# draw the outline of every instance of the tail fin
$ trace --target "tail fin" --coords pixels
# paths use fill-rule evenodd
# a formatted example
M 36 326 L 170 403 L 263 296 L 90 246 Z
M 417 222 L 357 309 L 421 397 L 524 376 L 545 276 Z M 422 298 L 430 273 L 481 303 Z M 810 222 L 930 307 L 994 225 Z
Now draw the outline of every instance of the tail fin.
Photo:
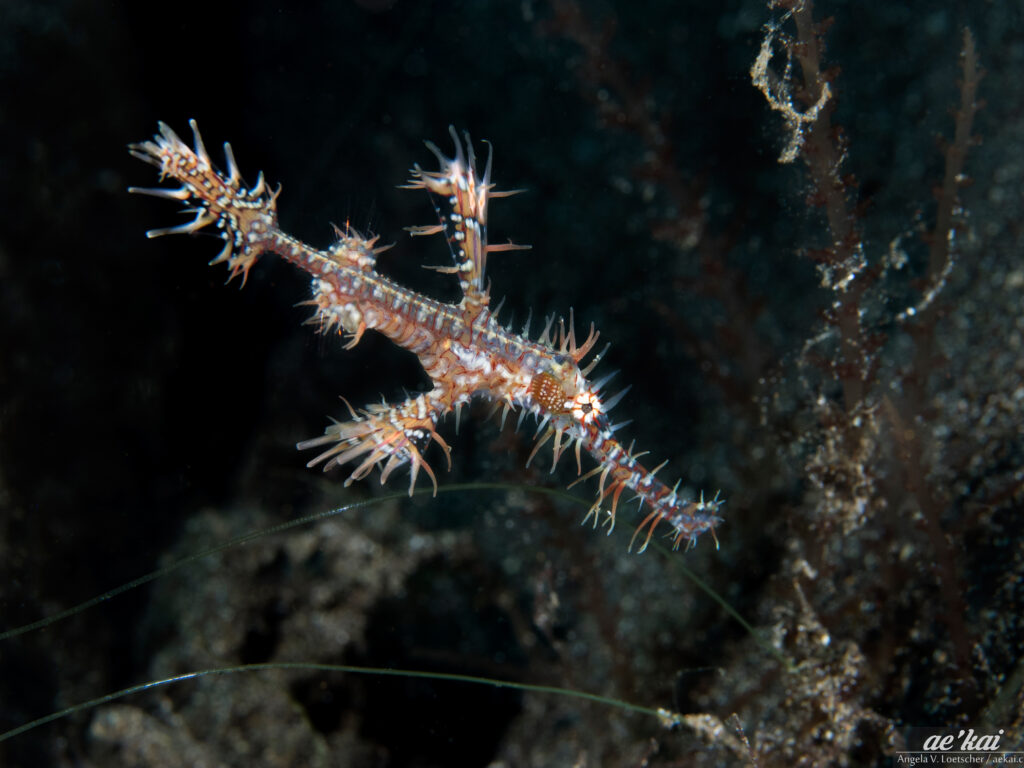
M 280 190 L 268 191 L 261 171 L 255 187 L 247 188 L 243 184 L 230 144 L 225 143 L 224 148 L 228 169 L 227 176 L 215 169 L 207 153 L 195 121 L 190 120 L 194 138 L 194 149 L 190 147 L 166 124 L 159 122 L 160 133 L 151 140 L 128 146 L 132 155 L 159 168 L 161 181 L 170 177 L 182 185 L 176 189 L 130 187 L 129 192 L 182 201 L 188 204 L 186 210 L 196 212 L 195 218 L 184 225 L 147 231 L 150 238 L 167 234 L 193 233 L 214 223 L 226 245 L 211 264 L 226 262 L 230 270 L 229 280 L 241 274 L 243 286 L 249 271 L 262 251 L 270 245 L 277 228 L 276 199 Z

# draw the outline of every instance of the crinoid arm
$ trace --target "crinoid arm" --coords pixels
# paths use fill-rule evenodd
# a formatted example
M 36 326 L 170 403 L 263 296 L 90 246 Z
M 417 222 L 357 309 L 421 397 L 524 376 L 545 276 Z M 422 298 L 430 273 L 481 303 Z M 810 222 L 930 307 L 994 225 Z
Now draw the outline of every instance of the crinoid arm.
M 435 429 L 439 411 L 431 406 L 427 395 L 421 395 L 397 405 L 372 405 L 357 412 L 346 402 L 352 417 L 351 421 L 331 424 L 322 436 L 297 443 L 297 449 L 303 450 L 325 446 L 331 446 L 308 462 L 307 466 L 312 467 L 323 462 L 325 471 L 350 462 L 360 461 L 344 484 L 366 477 L 375 466 L 381 466 L 380 481 L 383 485 L 395 470 L 408 463 L 410 469 L 409 492 L 412 496 L 418 474 L 421 469 L 429 476 L 436 496 L 438 486 L 435 474 L 422 455 L 422 451 L 431 440 L 441 447 L 451 468 L 450 448 Z

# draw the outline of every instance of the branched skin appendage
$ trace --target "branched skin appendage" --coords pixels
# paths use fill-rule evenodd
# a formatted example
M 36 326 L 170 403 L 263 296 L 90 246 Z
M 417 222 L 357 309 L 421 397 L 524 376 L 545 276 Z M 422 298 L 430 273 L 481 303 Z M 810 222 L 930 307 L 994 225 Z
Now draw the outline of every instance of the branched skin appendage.
M 571 446 L 581 480 L 599 477 L 598 496 L 586 517 L 613 527 L 620 498 L 627 489 L 648 509 L 630 544 L 640 538 L 643 552 L 659 524 L 666 523 L 675 547 L 692 546 L 703 531 L 715 532 L 721 500 L 685 500 L 654 476 L 664 463 L 652 471 L 638 463 L 639 453 L 619 443 L 607 415 L 626 391 L 605 399 L 602 391 L 610 376 L 593 383 L 587 378 L 603 353 L 580 368 L 598 340 L 593 327 L 584 341 L 577 341 L 571 315 L 568 324 L 550 318 L 536 342 L 529 339 L 529 322 L 520 335 L 499 324 L 491 313 L 485 275 L 487 254 L 522 247 L 513 244 L 489 245 L 486 235 L 488 200 L 514 193 L 495 191 L 490 180 L 491 156 L 481 177 L 467 135 L 465 149 L 453 129 L 456 157 L 446 158 L 433 144 L 427 144 L 440 163 L 440 171 L 426 172 L 415 166 L 407 188 L 425 189 L 445 200 L 447 208 L 438 225 L 409 228 L 413 235 L 445 234 L 451 244 L 454 266 L 434 268 L 457 275 L 463 294 L 458 305 L 440 302 L 400 286 L 376 272 L 377 241 L 348 228 L 336 231 L 337 241 L 326 250 L 314 249 L 279 230 L 275 206 L 279 190 L 268 191 L 261 173 L 252 189 L 243 184 L 230 145 L 226 144 L 227 174 L 214 168 L 193 120 L 194 147 L 190 147 L 163 123 L 153 140 L 131 145 L 131 154 L 159 168 L 161 180 L 173 179 L 180 187 L 129 190 L 185 202 L 196 218 L 181 226 L 147 232 L 149 237 L 215 227 L 226 244 L 212 263 L 226 263 L 232 278 L 240 275 L 244 283 L 252 266 L 263 253 L 272 251 L 312 277 L 311 320 L 322 331 L 348 335 L 347 349 L 356 345 L 367 329 L 377 331 L 416 355 L 433 383 L 432 390 L 397 404 L 376 404 L 357 410 L 349 406 L 350 421 L 330 425 L 322 436 L 298 443 L 299 449 L 324 449 L 308 463 L 328 468 L 356 463 L 346 485 L 380 467 L 382 484 L 398 468 L 409 465 L 411 494 L 421 470 L 430 478 L 436 494 L 437 478 L 423 455 L 428 443 L 436 442 L 451 466 L 450 448 L 436 429 L 442 417 L 454 412 L 458 424 L 462 407 L 475 397 L 490 400 L 507 415 L 512 411 L 537 417 L 539 438 L 529 460 L 551 441 L 554 467 Z M 583 474 L 582 451 L 597 461 L 597 466 Z

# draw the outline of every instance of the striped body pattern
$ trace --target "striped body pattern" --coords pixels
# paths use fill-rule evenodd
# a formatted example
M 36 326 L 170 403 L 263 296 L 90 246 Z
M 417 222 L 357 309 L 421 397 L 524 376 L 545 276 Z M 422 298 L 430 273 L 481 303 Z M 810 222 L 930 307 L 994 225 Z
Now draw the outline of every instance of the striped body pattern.
M 321 251 L 288 235 L 278 227 L 276 206 L 279 190 L 269 190 L 261 173 L 253 188 L 244 186 L 229 143 L 224 145 L 228 173 L 215 169 L 193 120 L 194 143 L 191 147 L 163 123 L 154 139 L 130 146 L 131 154 L 159 168 L 161 181 L 171 178 L 179 187 L 129 190 L 184 202 L 196 218 L 180 226 L 147 232 L 149 237 L 215 228 L 225 244 L 211 264 L 226 263 L 232 278 L 241 276 L 243 285 L 252 266 L 262 254 L 273 253 L 311 275 L 313 321 L 323 333 L 333 332 L 347 336 L 346 349 L 356 345 L 367 329 L 375 330 L 417 356 L 433 387 L 402 402 L 349 409 L 350 420 L 329 425 L 323 435 L 298 443 L 298 449 L 321 449 L 308 466 L 323 464 L 325 469 L 355 463 L 346 484 L 364 477 L 379 466 L 382 484 L 398 467 L 409 466 L 411 494 L 421 470 L 437 489 L 436 475 L 423 456 L 428 444 L 436 443 L 451 468 L 450 448 L 437 430 L 442 417 L 454 413 L 458 425 L 463 407 L 476 397 L 489 400 L 507 416 L 510 412 L 537 417 L 539 438 L 529 460 L 550 441 L 554 467 L 571 446 L 581 480 L 599 477 L 598 495 L 587 517 L 613 527 L 622 492 L 630 490 L 646 513 L 632 540 L 642 537 L 642 552 L 656 529 L 664 523 L 675 547 L 692 546 L 703 531 L 715 532 L 721 500 L 686 500 L 654 476 L 664 463 L 651 471 L 638 462 L 638 452 L 619 443 L 607 415 L 625 392 L 606 398 L 601 392 L 610 376 L 592 383 L 588 378 L 601 353 L 582 366 L 598 339 L 592 325 L 586 339 L 577 339 L 571 314 L 568 324 L 550 317 L 537 340 L 529 339 L 528 323 L 520 335 L 497 323 L 484 275 L 488 253 L 521 248 L 513 243 L 493 245 L 487 241 L 488 200 L 513 194 L 492 189 L 490 154 L 481 176 L 467 135 L 464 147 L 454 130 L 455 156 L 449 159 L 435 145 L 427 144 L 440 163 L 438 172 L 414 167 L 407 188 L 427 190 L 443 202 L 437 225 L 408 228 L 413 235 L 443 234 L 450 243 L 454 265 L 433 268 L 457 276 L 463 296 L 457 305 L 441 302 L 405 288 L 376 272 L 376 256 L 386 248 L 350 228 L 335 229 L 336 242 Z M 583 451 L 597 462 L 595 467 L 583 473 Z

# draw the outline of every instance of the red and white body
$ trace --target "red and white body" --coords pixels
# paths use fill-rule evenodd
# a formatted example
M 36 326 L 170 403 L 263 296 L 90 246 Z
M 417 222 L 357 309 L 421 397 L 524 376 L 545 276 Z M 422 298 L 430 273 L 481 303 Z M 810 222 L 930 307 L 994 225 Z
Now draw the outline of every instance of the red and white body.
M 357 462 L 348 482 L 361 478 L 380 465 L 382 483 L 397 468 L 409 464 L 411 493 L 421 468 L 436 486 L 436 477 L 421 453 L 430 441 L 437 442 L 451 465 L 450 450 L 436 429 L 442 418 L 475 398 L 486 398 L 511 411 L 535 414 L 543 428 L 531 458 L 543 444 L 553 440 L 554 463 L 572 445 L 582 475 L 582 451 L 598 462 L 584 477 L 599 476 L 599 492 L 590 514 L 613 525 L 621 493 L 630 489 L 648 512 L 633 537 L 645 532 L 642 551 L 659 523 L 667 523 L 675 546 L 692 545 L 701 533 L 714 530 L 721 501 L 685 500 L 658 479 L 636 459 L 637 453 L 618 442 L 606 414 L 620 397 L 603 399 L 600 386 L 587 379 L 598 358 L 580 368 L 598 338 L 592 327 L 585 341 L 578 343 L 571 324 L 549 322 L 536 342 L 499 324 L 492 315 L 484 275 L 488 253 L 519 247 L 487 244 L 487 201 L 507 193 L 494 192 L 490 179 L 490 159 L 482 177 L 478 176 L 472 149 L 467 139 L 468 159 L 455 133 L 456 157 L 448 158 L 430 144 L 442 167 L 436 173 L 413 169 L 409 188 L 425 188 L 447 202 L 446 216 L 438 225 L 412 228 L 413 235 L 445 234 L 451 244 L 455 265 L 441 269 L 458 277 L 463 297 L 457 305 L 438 301 L 401 286 L 376 272 L 376 241 L 346 228 L 328 250 L 315 249 L 281 231 L 277 225 L 276 192 L 268 191 L 261 175 L 253 188 L 244 187 L 230 147 L 226 143 L 227 175 L 214 169 L 193 120 L 194 149 L 163 124 L 153 140 L 131 146 L 133 155 L 160 168 L 161 178 L 173 178 L 181 187 L 131 190 L 186 202 L 197 213 L 194 220 L 182 226 L 147 233 L 150 237 L 177 232 L 191 233 L 210 226 L 219 229 L 226 246 L 212 263 L 225 262 L 232 274 L 244 279 L 260 254 L 271 251 L 311 275 L 315 320 L 322 330 L 349 334 L 348 346 L 354 346 L 367 329 L 377 331 L 417 356 L 433 385 L 430 391 L 397 403 L 351 410 L 351 421 L 330 425 L 322 436 L 298 443 L 299 448 L 327 447 L 309 465 L 325 462 L 325 468 Z M 612 501 L 605 514 L 601 510 L 606 498 Z

